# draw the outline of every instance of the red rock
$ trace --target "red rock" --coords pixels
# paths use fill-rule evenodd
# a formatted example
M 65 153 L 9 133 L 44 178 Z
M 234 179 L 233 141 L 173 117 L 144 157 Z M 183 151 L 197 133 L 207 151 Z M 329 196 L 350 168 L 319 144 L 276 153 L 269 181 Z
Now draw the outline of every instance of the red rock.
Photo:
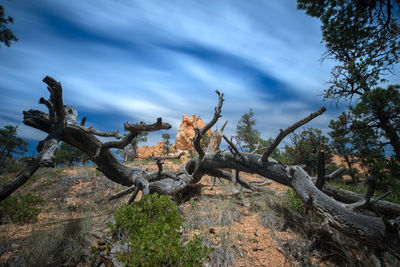
M 194 128 L 202 129 L 205 126 L 203 121 L 199 115 L 196 119 L 196 115 L 192 115 L 190 118 L 186 113 L 183 117 L 180 127 L 175 138 L 175 149 L 178 150 L 187 150 L 191 148 L 193 148 L 193 144 L 191 140 L 192 139 L 194 138 L 195 134 Z M 209 135 L 211 134 L 211 129 L 206 133 Z
M 161 156 L 166 151 L 164 142 L 159 142 L 154 146 L 152 146 L 150 147 L 146 145 L 141 146 L 138 150 L 138 159 L 142 159 L 151 157 L 156 156 Z

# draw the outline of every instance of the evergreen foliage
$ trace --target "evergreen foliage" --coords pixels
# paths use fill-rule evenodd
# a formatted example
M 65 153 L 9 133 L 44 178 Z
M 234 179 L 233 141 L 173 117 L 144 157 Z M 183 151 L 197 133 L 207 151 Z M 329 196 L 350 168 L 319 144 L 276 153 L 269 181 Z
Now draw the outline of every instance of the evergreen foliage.
M 389 151 L 393 149 L 387 133 L 383 128 L 391 124 L 395 128 L 393 136 L 399 133 L 400 103 L 400 99 L 399 86 L 389 86 L 388 89 L 377 88 L 368 93 L 365 93 L 354 107 L 350 107 L 348 113 L 343 113 L 339 116 L 337 121 L 331 121 L 330 127 L 334 130 L 330 134 L 333 139 L 332 146 L 337 153 L 346 159 L 348 156 L 353 162 L 359 162 L 366 170 L 365 175 L 377 177 L 382 186 L 392 185 L 396 186 L 396 181 L 400 173 L 400 168 L 399 161 L 396 154 L 391 157 L 385 156 L 385 151 Z M 387 121 L 386 125 L 381 123 L 381 121 Z M 341 150 L 335 149 L 341 146 Z
M 328 133 L 332 139 L 330 143 L 330 147 L 335 154 L 342 157 L 346 164 L 346 168 L 348 173 L 352 179 L 354 183 L 357 183 L 359 179 L 359 170 L 354 166 L 361 161 L 358 159 L 356 144 L 352 141 L 356 138 L 356 134 L 352 130 L 350 125 L 352 121 L 351 115 L 344 112 L 338 116 L 337 121 L 331 120 L 329 127 L 333 130 Z
M 182 243 L 182 237 L 179 231 L 182 226 L 183 218 L 178 211 L 176 203 L 170 200 L 169 196 L 160 196 L 157 194 L 150 194 L 142 197 L 141 201 L 120 207 L 116 212 L 114 216 L 115 220 L 115 224 L 111 226 L 111 231 L 116 231 L 127 237 L 130 248 L 130 252 L 123 252 L 119 254 L 119 259 L 129 266 L 202 266 L 202 261 L 207 256 L 209 249 L 202 246 L 200 239 L 196 236 L 184 246 Z
M 164 133 L 163 135 L 162 133 L 162 138 L 165 145 L 166 152 L 164 153 L 168 154 L 171 146 L 170 139 L 170 134 L 166 133 Z
M 292 134 L 291 138 L 291 143 L 285 146 L 284 154 L 282 158 L 284 162 L 289 165 L 305 165 L 305 170 L 313 176 L 317 175 L 318 152 L 322 150 L 325 152 L 325 162 L 330 163 L 332 156 L 331 152 L 328 146 L 329 139 L 323 135 L 321 130 L 313 128 L 308 128 L 300 132 Z
M 56 151 L 54 160 L 57 165 L 61 165 L 62 164 L 66 165 L 71 166 L 74 164 L 82 164 L 87 163 L 90 161 L 88 156 L 83 152 L 79 149 L 64 142 L 61 142 L 61 144 L 58 150 Z
M 0 217 L 1 221 L 8 222 L 10 221 L 20 224 L 36 221 L 37 217 L 41 210 L 39 206 L 44 203 L 44 200 L 39 196 L 28 193 L 30 194 L 19 196 L 10 196 L 2 201 L 0 204 Z M 8 218 L 10 220 L 5 220 Z
M 381 77 L 391 71 L 394 64 L 398 62 L 398 55 L 400 47 L 400 32 L 397 20 L 400 5 L 398 1 L 377 0 L 373 1 L 365 0 L 297 0 L 298 8 L 305 11 L 308 15 L 319 18 L 322 24 L 321 28 L 323 40 L 327 49 L 325 57 L 331 58 L 339 62 L 332 70 L 331 86 L 325 92 L 325 98 L 332 99 L 351 98 L 355 95 L 361 95 L 377 86 L 379 82 L 384 81 Z
M 245 151 L 250 152 L 256 149 L 258 142 L 259 144 L 260 138 L 260 134 L 258 130 L 254 129 L 255 124 L 256 126 L 256 121 L 254 118 L 254 112 L 251 108 L 248 113 L 243 114 L 237 125 L 236 134 L 236 139 L 241 147 L 244 148 Z
M 7 26 L 8 23 L 13 23 L 13 18 L 9 16 L 7 17 L 5 14 L 4 6 L 0 5 L 0 43 L 4 43 L 7 47 L 11 46 L 11 41 L 18 41 L 18 39 L 14 34 Z M 0 46 L 1 48 L 1 44 Z
M 6 172 L 13 171 L 17 170 L 12 166 L 19 166 L 19 165 L 15 156 L 19 155 L 23 155 L 27 150 L 28 143 L 23 139 L 17 136 L 17 132 L 18 126 L 7 125 L 0 129 L 0 174 Z
M 333 143 L 332 147 L 338 154 L 349 158 L 356 157 L 367 170 L 367 174 L 375 176 L 382 181 L 395 185 L 399 175 L 400 144 L 399 109 L 400 100 L 399 93 L 399 85 L 390 85 L 385 88 L 380 87 L 382 83 L 387 81 L 382 77 L 391 72 L 395 64 L 399 62 L 400 40 L 400 28 L 398 22 L 398 18 L 400 10 L 400 2 L 392 0 L 377 0 L 373 1 L 365 0 L 328 0 L 324 1 L 310 0 L 298 0 L 298 8 L 304 10 L 308 15 L 319 18 L 322 24 L 321 28 L 323 40 L 327 49 L 325 56 L 334 59 L 339 63 L 333 68 L 329 88 L 325 90 L 325 99 L 338 100 L 351 99 L 356 95 L 356 103 L 353 107 L 349 107 L 349 112 L 340 115 L 337 121 L 331 122 Z M 395 155 L 388 159 L 384 154 L 391 150 Z

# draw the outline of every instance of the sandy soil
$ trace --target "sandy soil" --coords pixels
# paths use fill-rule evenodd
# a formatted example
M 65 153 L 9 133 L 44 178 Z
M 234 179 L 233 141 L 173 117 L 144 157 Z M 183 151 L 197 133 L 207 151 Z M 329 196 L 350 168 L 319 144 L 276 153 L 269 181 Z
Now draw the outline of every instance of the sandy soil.
M 0 254 L 0 265 L 4 265 L 8 260 L 18 256 L 28 244 L 24 241 L 38 229 L 44 230 L 53 228 L 73 220 L 83 219 L 89 213 L 92 221 L 90 234 L 91 245 L 96 244 L 109 234 L 105 222 L 110 220 L 112 213 L 120 203 L 126 201 L 126 197 L 118 202 L 109 203 L 103 199 L 122 189 L 121 186 L 113 184 L 101 176 L 93 176 L 94 171 L 87 168 L 64 169 L 55 182 L 39 191 L 42 196 L 47 202 L 38 217 L 38 222 L 20 225 L 10 223 L 0 224 L 0 240 L 6 242 L 5 251 Z M 271 229 L 265 228 L 259 221 L 257 213 L 250 210 L 250 205 L 243 205 L 238 208 L 242 215 L 239 220 L 225 226 L 213 226 L 208 230 L 210 239 L 218 243 L 219 233 L 228 233 L 232 239 L 232 245 L 236 248 L 234 266 L 293 266 L 285 258 L 281 249 L 271 233 Z M 223 196 L 227 198 L 235 197 L 233 191 L 219 185 L 213 186 L 214 180 L 210 177 L 204 177 L 200 183 L 202 187 L 202 194 L 216 198 Z M 288 188 L 273 182 L 265 186 L 278 194 L 284 193 Z M 39 188 L 46 178 L 44 177 L 28 187 L 21 189 L 21 193 L 29 192 L 30 188 Z M 167 170 L 176 170 L 182 166 L 167 162 L 163 167 Z M 58 197 L 54 197 L 54 192 L 61 190 L 58 185 L 61 180 L 66 180 L 62 193 Z M 261 181 L 265 179 L 254 175 L 247 175 L 243 178 L 252 181 Z M 142 164 L 140 168 L 156 170 L 155 164 Z M 200 230 L 186 229 L 187 236 L 198 234 Z M 190 212 L 190 204 L 187 202 L 182 205 L 184 213 Z M 294 233 L 286 232 L 277 233 L 281 238 L 285 236 L 290 237 Z M 210 208 L 217 210 L 218 206 Z M 81 176 L 86 178 L 80 180 Z

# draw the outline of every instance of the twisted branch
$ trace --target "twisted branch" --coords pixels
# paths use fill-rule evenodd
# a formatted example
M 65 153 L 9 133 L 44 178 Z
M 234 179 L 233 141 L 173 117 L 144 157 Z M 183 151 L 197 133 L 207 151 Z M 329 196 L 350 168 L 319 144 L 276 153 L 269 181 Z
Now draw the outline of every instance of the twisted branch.
M 326 109 L 324 106 L 317 111 L 311 114 L 305 118 L 297 122 L 291 126 L 284 130 L 280 130 L 280 132 L 278 135 L 268 148 L 266 152 L 263 154 L 262 159 L 263 162 L 267 162 L 269 157 L 283 139 L 285 137 L 292 132 L 301 126 L 307 123 L 316 117 L 322 114 Z
M 197 152 L 199 155 L 200 160 L 204 157 L 205 153 L 203 149 L 200 144 L 202 138 L 206 132 L 214 126 L 218 119 L 222 116 L 221 113 L 221 109 L 224 101 L 223 96 L 224 94 L 219 92 L 217 89 L 216 92 L 217 93 L 219 97 L 219 101 L 217 107 L 215 107 L 215 110 L 213 118 L 203 129 L 199 130 L 200 129 L 195 129 L 196 134 L 193 143 L 194 141 L 194 147 Z

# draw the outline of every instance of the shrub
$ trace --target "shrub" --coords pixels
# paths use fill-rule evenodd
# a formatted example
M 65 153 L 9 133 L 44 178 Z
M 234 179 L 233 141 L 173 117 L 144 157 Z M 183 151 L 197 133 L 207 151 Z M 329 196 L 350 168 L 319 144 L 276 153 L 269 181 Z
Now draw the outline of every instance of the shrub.
M 299 210 L 299 211 L 302 209 L 303 205 L 303 203 L 297 195 L 298 194 L 294 191 L 295 190 L 291 188 L 287 190 L 286 193 L 287 202 L 286 203 L 287 207 L 292 209 Z
M 196 236 L 183 247 L 179 230 L 182 226 L 183 218 L 178 211 L 176 203 L 170 200 L 169 196 L 160 196 L 157 194 L 145 195 L 140 202 L 135 202 L 129 205 L 124 205 L 117 210 L 114 216 L 115 220 L 115 224 L 111 226 L 111 231 L 116 232 L 128 237 L 130 252 L 120 252 L 119 256 L 119 260 L 130 266 L 202 266 L 201 261 L 208 255 L 209 249 L 202 246 L 200 239 Z
M 27 194 L 22 196 L 10 196 L 2 201 L 0 204 L 0 218 L 2 218 L 2 222 L 7 217 L 11 219 L 11 221 L 20 224 L 31 222 L 36 220 L 38 215 L 41 210 L 38 206 L 45 201 L 39 196 L 31 194 Z

